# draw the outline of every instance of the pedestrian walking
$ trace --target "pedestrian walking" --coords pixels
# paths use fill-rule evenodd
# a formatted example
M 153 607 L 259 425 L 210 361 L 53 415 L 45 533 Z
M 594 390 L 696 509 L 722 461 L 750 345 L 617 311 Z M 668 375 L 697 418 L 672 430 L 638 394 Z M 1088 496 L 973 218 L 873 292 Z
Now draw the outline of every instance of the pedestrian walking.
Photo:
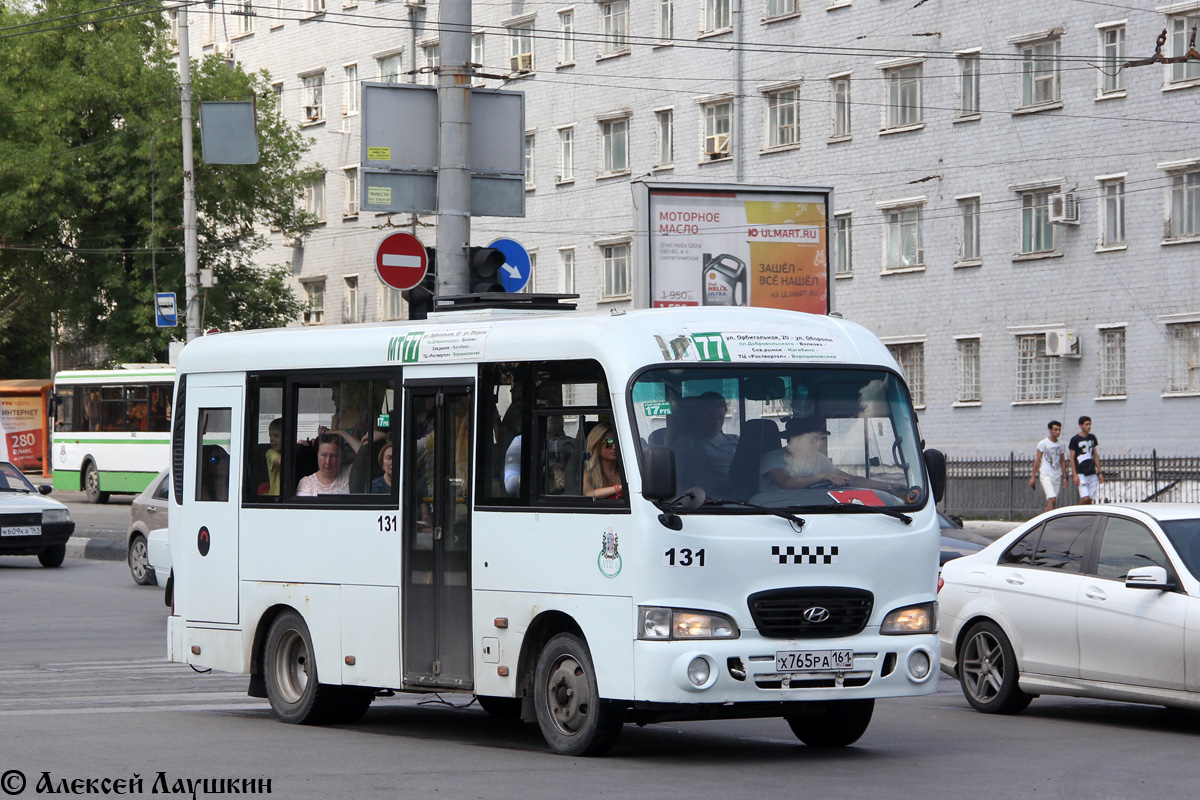
M 1060 441 L 1062 426 L 1060 421 L 1053 420 L 1048 423 L 1048 436 L 1038 443 L 1029 484 L 1032 490 L 1040 478 L 1042 489 L 1046 497 L 1044 512 L 1055 509 L 1059 491 L 1066 488 L 1066 443 Z
M 1071 469 L 1074 483 L 1079 488 L 1080 504 L 1092 504 L 1100 486 L 1104 481 L 1097 449 L 1098 442 L 1096 437 L 1091 433 L 1092 419 L 1085 415 L 1077 419 L 1081 431 L 1072 437 L 1069 443 Z

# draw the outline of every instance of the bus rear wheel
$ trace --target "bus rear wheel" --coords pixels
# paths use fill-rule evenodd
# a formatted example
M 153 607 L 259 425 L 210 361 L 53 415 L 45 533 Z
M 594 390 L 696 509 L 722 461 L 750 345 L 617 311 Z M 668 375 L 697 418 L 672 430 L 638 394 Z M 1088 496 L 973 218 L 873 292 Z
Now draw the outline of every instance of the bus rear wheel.
M 844 747 L 855 743 L 866 732 L 873 714 L 874 698 L 862 699 L 826 701 L 813 701 L 810 708 L 802 712 L 785 717 L 794 734 L 807 746 L 821 748 Z
M 545 739 L 554 752 L 562 755 L 585 756 L 602 754 L 615 743 L 623 723 L 623 709 L 615 703 L 601 699 L 598 690 L 595 669 L 587 646 L 577 635 L 562 633 L 550 639 L 539 655 L 534 681 L 534 702 L 538 724 Z
M 88 502 L 94 504 L 105 504 L 109 501 L 110 493 L 100 491 L 98 471 L 93 462 L 88 462 L 85 468 L 83 487 Z
M 323 686 L 319 683 L 311 635 L 302 617 L 293 610 L 282 613 L 273 621 L 267 636 L 263 666 L 268 698 L 274 713 L 282 722 L 293 724 L 319 724 L 336 719 L 340 709 L 335 686 Z

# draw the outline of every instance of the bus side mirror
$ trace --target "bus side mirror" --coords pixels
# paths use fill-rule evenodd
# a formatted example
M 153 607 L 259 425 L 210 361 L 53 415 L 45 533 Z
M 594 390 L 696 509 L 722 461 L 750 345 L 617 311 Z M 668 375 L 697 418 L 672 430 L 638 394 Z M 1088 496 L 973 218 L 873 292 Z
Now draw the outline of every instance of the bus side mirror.
M 935 502 L 941 502 L 944 496 L 946 484 L 946 461 L 945 456 L 941 451 L 934 449 L 926 449 L 923 454 Z
M 673 452 L 668 446 L 652 445 L 644 448 L 641 454 L 642 496 L 654 502 L 664 502 L 673 499 L 676 495 L 675 461 Z

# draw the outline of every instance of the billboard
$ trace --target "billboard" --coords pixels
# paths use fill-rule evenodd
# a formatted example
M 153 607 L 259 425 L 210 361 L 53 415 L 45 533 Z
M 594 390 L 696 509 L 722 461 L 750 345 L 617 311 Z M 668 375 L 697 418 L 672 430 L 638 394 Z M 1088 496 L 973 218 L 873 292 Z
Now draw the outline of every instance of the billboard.
M 829 189 L 793 189 L 649 184 L 648 252 L 650 303 L 652 307 L 691 306 L 753 306 L 822 314 L 829 312 L 829 248 L 828 243 Z
M 0 426 L 8 451 L 8 460 L 23 471 L 40 471 L 44 468 L 43 456 L 45 445 L 45 416 L 44 401 L 40 394 L 0 396 Z

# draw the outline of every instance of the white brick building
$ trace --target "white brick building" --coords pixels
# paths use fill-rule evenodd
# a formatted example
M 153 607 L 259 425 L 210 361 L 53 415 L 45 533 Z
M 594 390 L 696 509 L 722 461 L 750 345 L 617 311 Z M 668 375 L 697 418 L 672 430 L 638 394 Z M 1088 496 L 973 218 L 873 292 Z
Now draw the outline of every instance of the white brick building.
M 1158 32 L 1168 29 L 1165 56 L 1186 53 L 1190 28 L 1200 20 L 1200 0 L 1159 5 L 1142 0 L 1126 4 L 883 0 L 624 0 L 544 3 L 515 1 L 474 5 L 473 59 L 482 64 L 480 84 L 526 92 L 528 184 L 525 219 L 475 218 L 474 243 L 511 235 L 535 253 L 535 289 L 579 292 L 582 307 L 631 304 L 632 179 L 833 186 L 836 308 L 893 344 L 918 398 L 926 440 L 958 455 L 1031 451 L 1051 418 L 1061 419 L 1069 436 L 1080 414 L 1092 415 L 1102 450 L 1196 454 L 1200 443 L 1200 61 L 1117 70 L 1096 67 L 1151 55 Z M 283 111 L 315 139 L 310 158 L 326 167 L 325 181 L 308 198 L 326 221 L 302 247 L 289 247 L 276 234 L 271 261 L 291 260 L 298 293 L 314 298 L 310 324 L 398 318 L 402 304 L 376 281 L 372 255 L 388 217 L 355 213 L 360 143 L 356 84 L 364 80 L 433 81 L 422 68 L 437 66 L 437 5 L 353 0 L 271 0 L 263 6 L 246 1 L 192 12 L 193 52 L 228 51 L 249 70 L 267 69 L 281 94 Z M 1075 332 L 1079 358 L 1044 357 L 1062 330 Z M 1066 192 L 1076 200 L 1078 224 L 1051 224 L 1050 213 L 1071 215 Z M 415 232 L 433 245 L 432 218 L 422 218 Z M 392 224 L 408 226 L 409 215 L 393 215 Z

